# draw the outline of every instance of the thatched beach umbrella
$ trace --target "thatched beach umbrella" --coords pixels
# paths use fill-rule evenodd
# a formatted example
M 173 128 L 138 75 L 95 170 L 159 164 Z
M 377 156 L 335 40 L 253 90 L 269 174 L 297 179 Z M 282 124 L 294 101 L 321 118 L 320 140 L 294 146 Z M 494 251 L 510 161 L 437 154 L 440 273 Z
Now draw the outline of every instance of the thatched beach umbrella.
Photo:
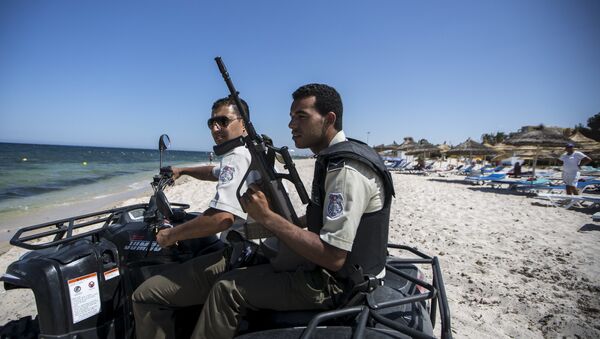
M 593 139 L 587 137 L 583 135 L 580 131 L 576 131 L 574 134 L 569 137 L 571 141 L 579 146 L 583 152 L 596 152 L 600 151 L 600 142 L 598 142 Z
M 426 153 L 437 152 L 439 152 L 438 147 L 434 145 L 429 142 L 425 139 L 421 139 L 418 143 L 415 144 L 412 148 L 407 151 L 406 150 L 406 154 L 411 155 L 421 154 L 422 153 L 425 157 Z
M 553 129 L 546 128 L 542 125 L 522 132 L 506 140 L 505 143 L 509 145 L 520 146 L 535 146 L 535 155 L 533 161 L 533 167 L 532 172 L 535 177 L 537 158 L 540 148 L 547 149 L 554 147 L 563 147 L 568 143 L 572 141 Z
M 495 154 L 497 154 L 490 160 L 494 161 L 503 159 L 513 157 L 517 154 L 516 153 L 515 151 L 517 147 L 512 145 L 508 145 L 502 142 L 494 145 L 484 144 L 485 145 L 492 148 L 493 149 Z
M 508 145 L 504 143 L 498 143 L 496 144 L 491 146 L 497 154 L 498 153 L 508 153 L 514 150 L 515 148 L 516 147 L 512 145 Z
M 383 144 L 379 144 L 381 145 L 377 145 L 373 146 L 373 148 L 375 151 L 379 153 L 380 152 L 385 150 L 385 145 Z
M 497 152 L 495 150 L 480 143 L 476 142 L 469 138 L 466 141 L 450 149 L 447 153 L 449 155 L 462 155 L 464 156 L 469 155 L 469 158 L 471 158 L 475 155 L 479 155 L 484 156 L 494 154 Z
M 437 145 L 438 150 L 442 153 L 445 153 L 449 151 L 452 147 L 444 142 L 443 144 Z
M 416 146 L 416 143 L 415 143 L 413 138 L 411 137 L 404 137 L 404 139 L 403 143 L 399 145 L 396 149 L 400 151 L 404 151 L 405 152 L 410 150 Z
M 375 151 L 380 152 L 392 150 L 392 151 L 397 149 L 399 145 L 399 144 L 396 143 L 394 140 L 392 144 L 385 145 L 383 144 L 374 146 Z
M 395 140 L 394 140 L 392 144 L 385 145 L 384 147 L 387 149 L 392 150 L 396 150 L 399 145 Z

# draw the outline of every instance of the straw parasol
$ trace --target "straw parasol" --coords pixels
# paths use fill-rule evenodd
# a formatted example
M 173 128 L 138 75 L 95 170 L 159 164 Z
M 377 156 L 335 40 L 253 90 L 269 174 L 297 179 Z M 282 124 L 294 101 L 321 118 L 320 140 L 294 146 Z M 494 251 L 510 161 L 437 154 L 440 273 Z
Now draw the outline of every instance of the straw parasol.
M 373 148 L 376 152 L 380 152 L 386 150 L 384 149 L 385 145 L 383 144 L 379 144 L 381 145 L 377 145 L 373 146 Z
M 426 153 L 435 152 L 439 152 L 439 149 L 434 145 L 429 142 L 425 139 L 421 139 L 418 143 L 415 143 L 413 147 L 406 151 L 406 154 L 411 155 L 413 155 L 423 153 L 424 157 Z
M 600 151 L 600 142 L 598 142 L 593 139 L 587 137 L 583 135 L 580 131 L 576 131 L 574 134 L 569 137 L 570 140 L 575 143 L 585 152 L 589 152 Z
M 404 139 L 403 143 L 398 146 L 397 149 L 397 150 L 402 151 L 407 151 L 415 147 L 416 145 L 413 138 L 411 137 L 404 137 Z
M 447 153 L 449 155 L 462 155 L 464 156 L 469 155 L 469 158 L 472 158 L 473 155 L 483 155 L 483 156 L 492 154 L 496 153 L 494 149 L 477 142 L 473 141 L 472 139 L 468 138 L 467 140 L 460 144 L 450 149 Z
M 507 153 L 513 151 L 515 148 L 515 146 L 509 145 L 506 144 L 502 142 L 503 143 L 498 143 L 494 145 L 492 145 L 492 147 L 496 153 Z
M 437 147 L 440 152 L 445 153 L 449 151 L 452 147 L 444 142 L 443 144 L 437 145 Z
M 535 177 L 535 170 L 538 156 L 540 149 L 549 149 L 553 147 L 558 147 L 563 146 L 572 141 L 553 129 L 549 129 L 540 124 L 540 126 L 529 129 L 515 135 L 505 141 L 506 145 L 523 146 L 535 146 L 532 172 Z
M 375 151 L 380 152 L 391 150 L 396 150 L 398 147 L 400 145 L 395 142 L 397 141 L 393 141 L 393 143 L 391 144 L 386 145 L 382 144 L 381 145 L 377 145 L 373 147 Z

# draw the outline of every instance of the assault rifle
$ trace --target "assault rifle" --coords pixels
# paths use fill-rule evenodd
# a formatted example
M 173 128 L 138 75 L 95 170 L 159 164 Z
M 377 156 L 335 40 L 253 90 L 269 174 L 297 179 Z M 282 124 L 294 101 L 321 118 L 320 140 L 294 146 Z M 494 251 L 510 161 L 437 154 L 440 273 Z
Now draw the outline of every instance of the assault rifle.
M 236 192 L 238 201 L 241 197 L 240 190 L 251 172 L 255 171 L 259 173 L 261 178 L 258 184 L 269 200 L 272 210 L 296 225 L 300 225 L 299 221 L 282 181 L 287 180 L 293 183 L 303 204 L 307 204 L 309 200 L 308 195 L 296 169 L 287 147 L 275 148 L 266 136 L 258 135 L 240 99 L 227 70 L 221 58 L 216 56 L 215 60 L 237 108 L 244 122 L 247 133 L 243 140 L 251 155 L 251 164 Z M 256 239 L 269 237 L 273 234 L 261 225 L 256 223 L 251 224 L 247 223 L 245 227 L 246 239 Z M 289 173 L 276 173 L 274 166 L 274 158 L 283 159 L 284 167 Z

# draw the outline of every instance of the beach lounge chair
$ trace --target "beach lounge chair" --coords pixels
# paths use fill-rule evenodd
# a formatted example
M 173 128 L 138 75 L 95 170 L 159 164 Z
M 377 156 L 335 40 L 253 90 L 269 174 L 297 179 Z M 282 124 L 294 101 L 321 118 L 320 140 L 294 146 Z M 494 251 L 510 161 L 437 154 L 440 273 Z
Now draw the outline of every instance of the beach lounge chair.
M 487 173 L 488 174 L 490 173 L 503 172 L 507 167 L 503 165 L 500 165 L 493 168 L 491 167 L 483 167 L 481 170 L 482 175 Z
M 468 165 L 468 166 L 463 168 L 460 170 L 459 170 L 457 174 L 467 175 L 471 174 L 474 170 L 475 166 L 473 165 Z
M 426 164 L 419 170 L 413 172 L 413 174 L 429 175 L 430 174 L 436 172 L 436 171 L 434 168 L 436 161 L 434 160 L 424 163 Z
M 489 182 L 493 180 L 500 180 L 505 178 L 507 174 L 503 173 L 492 173 L 492 174 L 485 176 L 469 176 L 465 178 L 465 181 L 472 182 L 470 183 L 482 185 L 487 182 Z
M 581 170 L 580 171 L 581 175 L 585 175 L 596 176 L 600 175 L 600 168 L 595 167 L 591 166 L 581 166 Z
M 600 204 L 600 196 L 580 195 L 553 194 L 551 193 L 539 193 L 535 198 L 547 200 L 554 206 L 557 207 L 571 208 L 574 204 L 579 203 L 587 203 L 592 205 L 596 205 Z
M 534 180 L 523 180 L 505 179 L 493 180 L 486 183 L 493 188 L 505 188 L 513 190 L 517 190 L 522 191 L 522 190 L 529 191 L 533 191 L 541 187 L 543 188 L 550 185 L 551 181 L 546 178 L 538 178 Z
M 386 165 L 388 170 L 398 170 L 408 165 L 407 161 L 404 159 L 395 159 L 385 162 L 387 163 Z
M 452 168 L 452 167 L 453 166 L 449 165 L 444 169 L 440 169 L 433 172 L 434 173 L 438 174 L 438 176 L 443 177 L 445 177 L 450 174 L 456 174 L 460 172 L 464 165 L 460 165 L 456 167 Z
M 600 187 L 600 180 L 593 178 L 591 179 L 589 178 L 585 180 L 581 180 L 577 183 L 577 187 L 580 193 L 581 193 L 587 190 L 591 190 Z M 549 186 L 539 187 L 540 190 L 544 190 L 548 193 L 555 193 L 562 192 L 566 191 L 566 185 L 547 185 Z

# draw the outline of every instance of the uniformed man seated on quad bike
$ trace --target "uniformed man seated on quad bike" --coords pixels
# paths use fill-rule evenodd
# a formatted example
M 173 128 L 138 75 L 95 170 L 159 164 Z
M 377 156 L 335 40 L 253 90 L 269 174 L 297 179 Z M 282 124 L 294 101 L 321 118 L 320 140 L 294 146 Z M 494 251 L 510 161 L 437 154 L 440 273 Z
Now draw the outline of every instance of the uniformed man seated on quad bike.
M 218 167 L 213 165 L 185 168 L 172 168 L 174 180 L 183 175 L 188 175 L 201 180 L 217 181 L 215 197 L 210 203 L 208 209 L 201 215 L 174 228 L 162 229 L 157 235 L 157 242 L 164 248 L 173 245 L 182 240 L 204 237 L 228 230 L 242 225 L 246 215 L 243 211 L 236 196 L 236 191 L 249 167 L 251 160 L 250 154 L 243 144 L 241 137 L 245 135 L 245 126 L 232 98 L 223 98 L 214 102 L 208 125 L 216 144 L 213 151 L 222 158 Z M 132 296 L 137 338 L 172 338 L 176 335 L 171 313 L 174 308 L 203 304 L 212 286 L 219 276 L 226 270 L 231 256 L 232 248 L 228 246 L 216 252 L 195 258 L 148 279 L 137 288 Z M 247 105 L 242 99 L 242 103 L 248 111 Z
M 272 211 L 265 195 L 257 185 L 251 185 L 241 199 L 242 205 L 251 217 L 270 231 L 288 248 L 302 259 L 300 264 L 284 268 L 268 263 L 234 269 L 218 277 L 208 274 L 198 275 L 199 281 L 216 281 L 209 291 L 202 289 L 190 293 L 189 298 L 205 297 L 205 303 L 193 334 L 193 338 L 226 338 L 235 336 L 240 321 L 249 310 L 266 309 L 278 311 L 293 310 L 324 310 L 336 308 L 348 302 L 357 283 L 363 280 L 363 274 L 381 279 L 385 273 L 390 206 L 394 192 L 391 177 L 383 162 L 374 150 L 363 143 L 346 138 L 342 128 L 342 103 L 340 95 L 334 88 L 321 84 L 310 84 L 301 87 L 293 93 L 289 125 L 296 147 L 309 149 L 317 155 L 311 200 L 308 206 L 306 218 L 307 228 L 298 227 Z M 187 264 L 188 269 L 193 270 L 193 264 Z M 179 298 L 188 298 L 186 293 Z

